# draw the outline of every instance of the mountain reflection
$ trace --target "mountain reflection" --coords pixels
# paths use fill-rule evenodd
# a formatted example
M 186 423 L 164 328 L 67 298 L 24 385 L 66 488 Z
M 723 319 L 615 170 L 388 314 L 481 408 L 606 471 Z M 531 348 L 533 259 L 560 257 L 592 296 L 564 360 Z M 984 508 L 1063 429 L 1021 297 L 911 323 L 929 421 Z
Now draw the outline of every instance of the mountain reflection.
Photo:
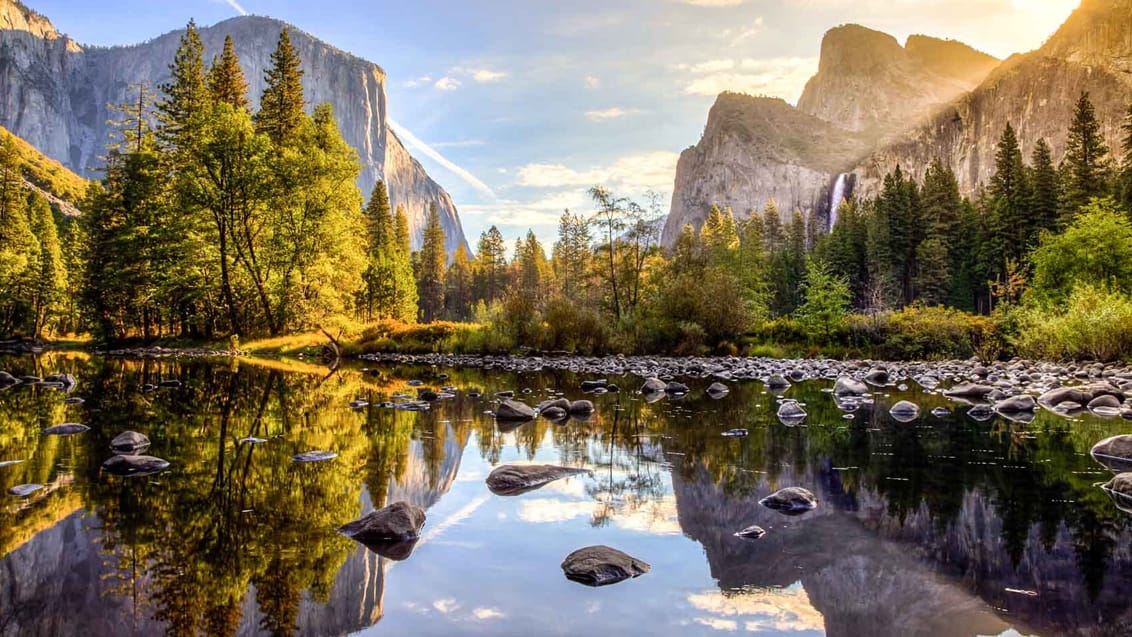
M 510 502 L 525 536 L 568 525 L 697 543 L 674 559 L 696 564 L 716 585 L 680 588 L 686 629 L 829 634 L 998 634 L 1011 628 L 1021 632 L 1103 634 L 1132 621 L 1125 594 L 1132 582 L 1132 525 L 1095 484 L 1108 476 L 1084 454 L 1094 440 L 1118 431 L 1121 423 L 1087 417 L 1073 423 L 1042 411 L 1033 423 L 976 422 L 943 397 L 913 390 L 885 397 L 846 420 L 819 382 L 796 385 L 788 395 L 806 404 L 805 427 L 785 427 L 774 418 L 775 400 L 760 384 L 736 385 L 724 400 L 645 401 L 628 392 L 594 397 L 599 409 L 591 419 L 556 425 L 541 419 L 502 434 L 486 413 L 492 403 L 460 393 L 420 413 L 379 407 L 397 393 L 413 394 L 412 377 L 440 386 L 437 369 L 339 370 L 290 363 L 130 361 L 45 356 L 4 361 L 20 373 L 72 372 L 83 405 L 62 405 L 60 393 L 38 387 L 0 392 L 0 460 L 26 460 L 0 469 L 0 488 L 33 482 L 47 486 L 26 500 L 6 496 L 0 515 L 0 635 L 341 635 L 381 623 L 393 563 L 337 534 L 336 527 L 388 502 L 405 501 L 432 510 L 462 481 L 477 483 L 428 520 L 421 543 L 453 540 L 477 516 L 498 515 L 482 482 L 486 468 L 508 457 L 589 468 L 594 474 L 562 479 Z M 146 478 L 122 479 L 100 473 L 112 437 L 128 428 L 144 432 L 153 442 L 150 452 L 173 462 L 171 470 Z M 566 374 L 525 375 L 447 370 L 443 384 L 493 391 L 530 389 L 533 403 L 552 387 L 577 395 L 578 379 Z M 758 500 L 784 485 L 809 487 L 821 502 L 815 511 L 791 519 L 759 505 Z M 443 598 L 412 602 L 442 614 L 457 608 L 472 621 L 508 622 L 509 609 Z M 901 425 L 888 418 L 886 405 L 899 399 L 956 409 L 951 415 Z M 41 428 L 67 421 L 88 423 L 92 431 L 73 437 L 40 436 Z M 291 456 L 314 448 L 339 454 L 332 461 L 299 466 Z M 761 540 L 736 539 L 733 533 L 755 523 L 768 530 Z M 176 377 L 183 386 L 144 392 L 143 385 Z M 745 439 L 720 436 L 734 427 L 749 430 Z M 359 397 L 373 406 L 355 411 L 347 403 Z M 554 608 L 553 598 L 524 602 Z M 499 555 L 473 553 L 486 564 Z M 645 578 L 665 578 L 662 567 Z

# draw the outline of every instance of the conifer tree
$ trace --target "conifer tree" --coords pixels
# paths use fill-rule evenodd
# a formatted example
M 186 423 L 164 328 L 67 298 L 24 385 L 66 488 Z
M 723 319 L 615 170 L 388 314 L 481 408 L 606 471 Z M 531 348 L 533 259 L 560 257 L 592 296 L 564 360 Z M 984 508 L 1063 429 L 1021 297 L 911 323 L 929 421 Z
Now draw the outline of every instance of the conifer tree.
M 45 330 L 57 314 L 61 310 L 66 289 L 66 272 L 54 215 L 47 200 L 35 194 L 29 207 L 31 229 L 38 243 L 38 265 L 32 290 L 32 300 L 33 318 L 31 331 L 33 338 L 41 338 Z
M 207 77 L 207 83 L 212 99 L 217 102 L 227 104 L 233 108 L 247 110 L 249 106 L 247 95 L 248 86 L 230 35 L 226 35 L 222 52 L 219 58 L 214 58 Z
M 1048 143 L 1043 139 L 1038 139 L 1031 156 L 1031 166 L 1028 173 L 1030 192 L 1029 212 L 1030 220 L 1027 224 L 1027 248 L 1033 248 L 1042 230 L 1054 230 L 1058 224 L 1059 176 L 1052 158 L 1052 151 Z
M 444 307 L 445 277 L 447 266 L 445 246 L 445 235 L 435 202 L 430 207 L 423 238 L 422 248 L 419 255 L 418 287 L 421 320 L 427 324 L 441 318 Z
M 303 122 L 305 105 L 302 82 L 303 73 L 298 55 L 291 42 L 288 29 L 283 29 L 280 34 L 276 48 L 271 55 L 271 64 L 264 77 L 265 87 L 260 102 L 260 110 L 254 115 L 257 131 L 264 133 L 276 147 L 288 145 L 293 142 Z
M 591 256 L 591 238 L 588 221 L 581 215 L 571 214 L 567 209 L 559 219 L 558 238 L 553 247 L 552 260 L 555 275 L 561 295 L 569 299 L 578 300 L 588 287 Z
M 1033 222 L 1028 216 L 1031 199 L 1026 170 L 1017 138 L 1012 126 L 1008 122 L 997 146 L 995 172 L 991 180 L 990 192 L 993 198 L 993 218 L 995 262 L 997 267 L 1004 268 L 1008 259 L 1018 262 L 1025 253 L 1029 232 L 1028 228 Z
M 1123 137 L 1122 146 L 1123 155 L 1120 170 L 1120 176 L 1117 186 L 1117 198 L 1124 209 L 1132 219 L 1132 103 L 1127 110 L 1122 126 Z
M 445 296 L 445 312 L 448 319 L 456 321 L 469 321 L 471 316 L 473 290 L 472 271 L 472 264 L 464 243 L 460 242 L 455 251 L 450 265 L 445 276 L 446 287 Z
M 477 246 L 475 267 L 477 282 L 477 300 L 481 300 L 489 305 L 501 298 L 502 292 L 506 285 L 504 274 L 506 263 L 505 244 L 501 233 L 494 224 L 486 231 L 482 233 Z
M 414 322 L 418 314 L 418 290 L 412 260 L 411 241 L 408 226 L 408 220 L 403 206 L 398 205 L 395 211 L 393 229 L 393 244 L 395 249 L 393 253 L 393 275 L 391 279 L 393 283 L 394 318 L 406 322 Z
M 1093 198 L 1104 196 L 1108 190 L 1107 171 L 1107 158 L 1109 151 L 1100 132 L 1100 124 L 1097 119 L 1088 92 L 1083 92 L 1078 100 L 1069 132 L 1064 163 L 1066 170 L 1061 208 L 1061 221 L 1063 226 L 1070 224 L 1078 210 Z
M 176 149 L 184 150 L 195 142 L 201 118 L 205 113 L 210 99 L 203 61 L 203 46 L 194 21 L 190 20 L 182 37 L 173 61 L 169 66 L 171 77 L 170 81 L 159 87 L 165 97 L 157 105 L 157 116 L 160 123 L 160 137 L 162 142 Z

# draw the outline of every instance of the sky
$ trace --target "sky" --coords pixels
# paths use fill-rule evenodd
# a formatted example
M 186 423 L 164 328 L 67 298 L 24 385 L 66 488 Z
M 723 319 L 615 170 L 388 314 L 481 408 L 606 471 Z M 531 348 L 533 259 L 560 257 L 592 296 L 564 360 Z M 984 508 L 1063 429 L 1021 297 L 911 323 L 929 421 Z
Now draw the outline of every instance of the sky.
M 24 0 L 81 44 L 113 45 L 135 43 L 183 26 L 191 17 L 204 26 L 243 13 L 278 17 L 329 43 L 382 66 L 387 72 L 388 113 L 393 127 L 432 176 L 452 194 L 471 245 L 493 223 L 511 240 L 532 228 L 549 247 L 562 211 L 593 212 L 586 190 L 598 183 L 647 205 L 646 192 L 656 192 L 659 212 L 667 213 L 679 151 L 697 143 L 717 93 L 726 90 L 780 97 L 795 104 L 807 79 L 816 71 L 822 33 L 850 21 L 889 33 L 901 41 L 914 32 L 957 39 L 1001 58 L 1037 48 L 1075 8 L 1077 0 L 515 0 L 176 0 Z

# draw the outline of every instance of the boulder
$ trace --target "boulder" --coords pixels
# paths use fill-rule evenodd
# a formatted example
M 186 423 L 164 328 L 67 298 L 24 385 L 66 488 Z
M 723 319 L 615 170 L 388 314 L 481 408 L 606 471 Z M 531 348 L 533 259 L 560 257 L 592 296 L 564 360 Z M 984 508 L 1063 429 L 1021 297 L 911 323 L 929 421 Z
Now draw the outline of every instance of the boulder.
M 582 391 L 587 392 L 593 391 L 599 389 L 604 389 L 609 385 L 608 380 L 604 379 L 597 380 L 589 380 L 581 382 L 581 387 Z
M 590 470 L 561 466 L 541 465 L 502 465 L 492 470 L 486 480 L 487 488 L 497 495 L 511 496 L 523 494 L 540 488 L 551 482 L 567 477 L 580 474 L 589 474 Z
M 571 402 L 568 413 L 573 416 L 590 416 L 594 411 L 594 404 L 588 400 L 579 400 Z
M 868 394 L 869 390 L 866 384 L 853 378 L 843 376 L 838 378 L 833 387 L 833 394 L 836 396 L 862 396 Z
M 880 368 L 872 368 L 864 377 L 867 383 L 879 386 L 887 385 L 890 381 L 890 376 L 887 370 Z
M 739 537 L 745 539 L 758 539 L 764 536 L 766 532 L 763 528 L 757 525 L 752 525 L 741 530 L 733 534 L 735 537 Z
M 674 381 L 668 383 L 665 389 L 665 393 L 672 395 L 684 395 L 688 393 L 689 389 L 687 385 Z
M 115 455 L 104 462 L 102 466 L 103 470 L 110 474 L 129 477 L 151 475 L 167 469 L 171 464 L 167 461 L 153 456 L 143 455 Z
M 607 546 L 598 545 L 581 548 L 569 554 L 560 565 L 568 579 L 593 587 L 612 584 L 640 576 L 650 570 L 650 565 L 625 553 Z
M 664 392 L 667 386 L 664 382 L 659 379 L 651 376 L 650 378 L 646 379 L 640 390 L 642 394 L 656 394 Z
M 1082 405 L 1086 404 L 1092 400 L 1092 394 L 1075 387 L 1059 387 L 1047 391 L 1038 398 L 1038 402 L 1044 406 L 1052 408 L 1057 406 L 1065 402 L 1073 402 Z
M 146 448 L 150 446 L 150 440 L 143 434 L 133 431 L 126 431 L 113 438 L 110 444 L 111 449 L 116 452 L 122 454 L 126 454 L 138 451 Z
M 892 417 L 899 422 L 910 422 L 918 418 L 921 409 L 915 404 L 909 401 L 901 400 L 892 406 L 889 412 Z
M 544 416 L 547 409 L 556 408 L 560 409 L 565 412 L 569 410 L 571 403 L 568 399 L 562 398 L 551 400 L 547 400 L 540 403 L 536 406 L 536 411 L 537 411 Z
M 420 536 L 420 532 L 426 520 L 426 514 L 420 507 L 404 502 L 397 502 L 372 512 L 339 528 L 339 532 L 383 555 L 397 560 L 404 559 L 412 552 L 413 546 Z
M 1116 469 L 1125 468 L 1132 468 L 1132 435 L 1126 434 L 1109 437 L 1099 442 L 1091 448 L 1090 453 L 1094 459 L 1108 467 Z
M 55 435 L 64 436 L 82 433 L 90 430 L 89 427 L 81 424 L 73 423 L 66 423 L 54 426 L 45 429 L 42 433 L 45 435 Z
M 1036 408 L 1037 404 L 1034 398 L 1027 394 L 1022 394 L 1006 398 L 996 403 L 994 407 L 996 411 L 1004 413 L 1033 412 Z
M 508 399 L 499 404 L 495 412 L 495 419 L 501 421 L 510 421 L 512 422 L 533 420 L 536 416 L 535 411 L 528 405 L 519 401 Z
M 1118 508 L 1128 513 L 1132 513 L 1132 473 L 1126 472 L 1115 476 L 1107 483 L 1102 486 Z
M 326 461 L 336 458 L 338 454 L 330 451 L 314 450 L 294 455 L 292 458 L 293 462 L 300 463 L 312 463 Z
M 960 383 L 944 391 L 945 396 L 973 399 L 981 399 L 995 389 L 992 386 L 974 383 L 968 383 Z
M 780 419 L 801 419 L 805 417 L 807 413 L 796 400 L 786 400 L 778 406 L 777 415 Z
M 565 409 L 557 406 L 551 406 L 539 412 L 541 416 L 550 421 L 561 421 L 566 419 L 569 415 Z
M 1107 394 L 1098 396 L 1087 403 L 1087 408 L 1091 410 L 1095 410 L 1103 407 L 1119 409 L 1122 405 L 1122 401 L 1109 394 Z
M 766 507 L 787 515 L 799 515 L 816 508 L 817 500 L 813 493 L 806 489 L 799 487 L 786 487 L 760 500 L 759 503 Z
M 720 398 L 729 393 L 729 388 L 721 383 L 717 382 L 713 382 L 706 390 L 709 396 L 715 398 Z
M 766 379 L 765 383 L 767 388 L 773 391 L 783 391 L 788 389 L 791 387 L 791 383 L 783 376 L 779 374 L 772 374 Z

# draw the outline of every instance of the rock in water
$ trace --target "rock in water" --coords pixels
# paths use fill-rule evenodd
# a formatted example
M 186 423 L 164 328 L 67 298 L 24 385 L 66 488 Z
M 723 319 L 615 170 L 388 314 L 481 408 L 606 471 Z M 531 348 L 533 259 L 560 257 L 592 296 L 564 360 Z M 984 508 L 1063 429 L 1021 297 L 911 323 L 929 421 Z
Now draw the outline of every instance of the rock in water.
M 1100 408 L 1114 408 L 1118 410 L 1122 405 L 1122 401 L 1111 395 L 1106 394 L 1104 395 L 1098 396 L 1087 403 L 1087 408 L 1094 411 Z
M 1117 475 L 1101 487 L 1106 491 L 1117 507 L 1126 512 L 1132 513 L 1132 473 L 1126 472 Z
M 318 450 L 314 450 L 294 455 L 292 460 L 297 463 L 312 463 L 330 460 L 336 458 L 338 454 L 334 452 Z
M 150 446 L 150 440 L 144 435 L 140 433 L 132 431 L 125 431 L 114 438 L 111 442 L 110 446 L 113 451 L 122 454 L 126 454 L 144 449 Z
M 717 399 L 726 396 L 729 392 L 729 388 L 721 383 L 715 382 L 708 387 L 706 391 L 709 396 Z
M 944 391 L 944 395 L 962 398 L 968 398 L 981 399 L 995 389 L 991 386 L 971 383 L 960 383 Z
M 650 565 L 620 551 L 607 546 L 597 545 L 579 549 L 569 554 L 562 563 L 562 569 L 568 579 L 593 587 L 612 584 L 640 576 L 650 570 Z
M 738 428 L 725 431 L 721 434 L 724 437 L 745 437 L 749 434 L 747 429 Z
M 879 368 L 872 368 L 865 376 L 866 381 L 874 385 L 881 386 L 889 384 L 890 380 L 890 376 L 887 370 Z
M 532 407 L 519 401 L 508 399 L 501 402 L 495 412 L 495 418 L 500 421 L 521 422 L 532 420 L 537 416 Z
M 89 431 L 89 427 L 81 424 L 73 423 L 66 423 L 54 426 L 45 429 L 42 433 L 45 435 L 58 435 L 62 436 L 78 434 Z
M 806 489 L 799 487 L 786 487 L 760 500 L 759 503 L 771 509 L 787 515 L 799 515 L 816 508 L 817 500 L 813 493 Z
M 849 377 L 844 376 L 837 379 L 833 388 L 833 394 L 836 396 L 862 396 L 869 393 L 868 386 L 864 383 Z
M 674 381 L 667 384 L 665 388 L 665 392 L 671 395 L 682 396 L 688 393 L 689 389 L 686 384 Z
M 535 490 L 549 483 L 565 477 L 581 474 L 589 474 L 590 470 L 552 465 L 503 465 L 492 470 L 486 480 L 487 487 L 497 495 L 511 496 L 518 495 Z
M 1015 395 L 1002 400 L 995 404 L 995 410 L 1004 413 L 1033 412 L 1037 405 L 1035 400 L 1032 396 L 1025 394 Z
M 26 497 L 44 488 L 44 485 L 40 484 L 22 484 L 11 487 L 8 491 L 10 494 L 16 497 Z
M 783 376 L 779 374 L 771 374 L 766 380 L 764 385 L 773 392 L 783 392 L 787 390 L 791 387 L 791 383 Z
M 796 426 L 802 423 L 807 414 L 803 408 L 795 400 L 787 400 L 780 405 L 777 414 L 781 423 L 788 426 Z
M 406 502 L 397 502 L 378 510 L 370 513 L 339 528 L 339 532 L 364 545 L 381 555 L 396 560 L 403 560 L 410 555 L 426 520 L 425 512 L 421 508 Z
M 734 537 L 739 537 L 745 539 L 758 539 L 764 536 L 766 532 L 763 528 L 757 525 L 753 525 L 734 533 Z
M 550 406 L 539 412 L 542 417 L 553 422 L 560 422 L 568 419 L 569 415 L 567 411 L 560 407 L 556 406 Z
M 899 422 L 905 423 L 913 421 L 919 416 L 920 410 L 917 405 L 909 401 L 901 400 L 892 406 L 889 413 L 893 418 Z
M 142 476 L 155 474 L 168 468 L 171 464 L 163 459 L 146 455 L 116 455 L 105 461 L 102 466 L 103 470 L 114 475 L 123 476 Z
M 1109 437 L 1097 443 L 1092 447 L 1090 452 L 1094 459 L 1107 467 L 1116 469 L 1127 468 L 1132 468 L 1132 435 L 1127 434 Z
M 640 390 L 642 394 L 654 394 L 663 393 L 667 386 L 664 382 L 654 377 L 650 377 L 645 381 Z
M 588 400 L 579 400 L 571 403 L 567 413 L 573 416 L 590 416 L 594 411 L 594 404 Z

